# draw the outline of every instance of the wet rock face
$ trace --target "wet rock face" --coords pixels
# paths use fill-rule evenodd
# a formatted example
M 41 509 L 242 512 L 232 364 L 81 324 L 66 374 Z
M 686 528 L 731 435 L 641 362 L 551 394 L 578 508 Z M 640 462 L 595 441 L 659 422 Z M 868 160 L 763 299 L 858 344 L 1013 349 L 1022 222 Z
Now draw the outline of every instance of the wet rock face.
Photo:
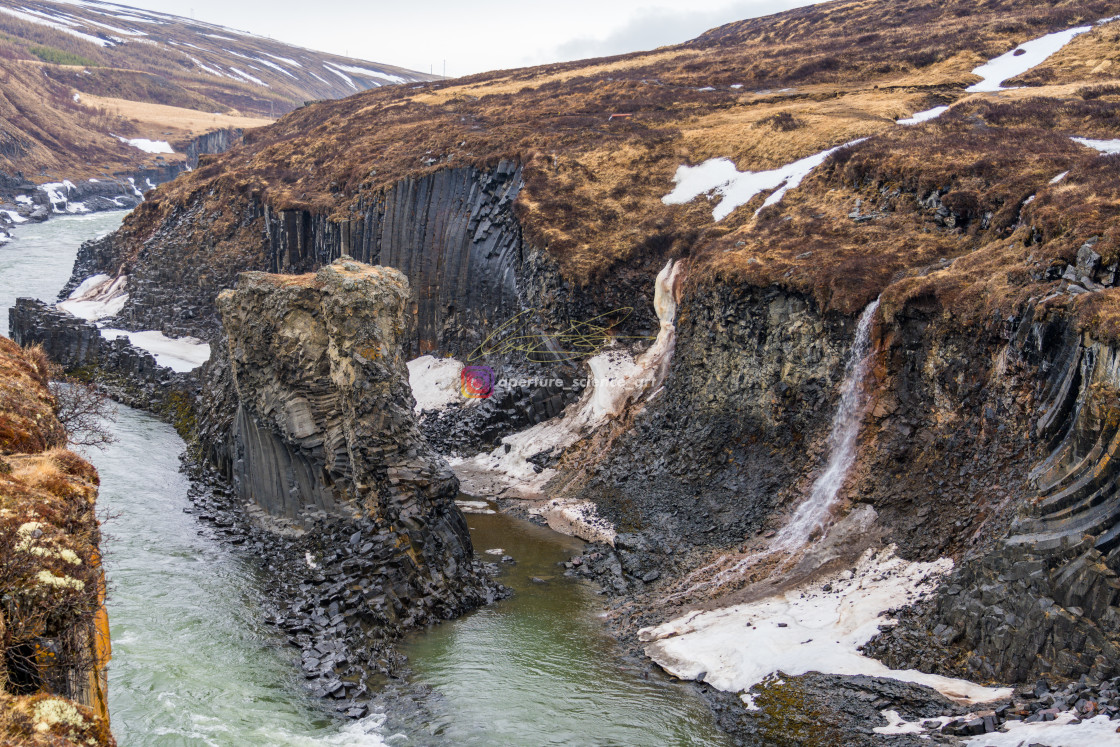
M 376 558 L 395 588 L 406 590 L 404 603 L 438 598 L 445 615 L 471 607 L 483 598 L 470 562 L 473 551 L 466 523 L 454 502 L 459 484 L 447 464 L 426 445 L 417 427 L 401 343 L 408 282 L 399 271 L 340 260 L 312 275 L 280 276 L 246 272 L 237 290 L 224 292 L 218 301 L 228 338 L 218 370 L 228 365 L 237 411 L 232 425 L 231 468 L 236 493 L 271 514 L 309 525 L 322 513 L 348 522 L 374 542 L 365 555 Z
M 755 710 L 744 710 L 737 694 L 719 692 L 705 687 L 703 692 L 710 702 L 719 724 L 733 739 L 737 745 L 765 745 L 777 747 L 846 745 L 845 746 L 960 744 L 957 740 L 933 728 L 932 735 L 901 734 L 888 737 L 873 730 L 888 725 L 882 711 L 893 710 L 907 721 L 919 721 L 949 714 L 964 714 L 968 709 L 952 703 L 930 688 L 900 681 L 859 675 L 849 677 L 811 673 L 795 677 L 784 675 L 761 684 L 753 690 Z
M 664 391 L 648 405 L 586 480 L 578 474 L 564 488 L 595 501 L 601 514 L 617 525 L 620 532 L 647 534 L 653 546 L 728 546 L 756 533 L 784 502 L 798 499 L 794 483 L 826 456 L 807 447 L 827 436 L 847 351 L 854 333 L 854 321 L 837 315 L 822 316 L 810 301 L 794 294 L 722 287 L 685 300 L 678 314 L 678 342 Z

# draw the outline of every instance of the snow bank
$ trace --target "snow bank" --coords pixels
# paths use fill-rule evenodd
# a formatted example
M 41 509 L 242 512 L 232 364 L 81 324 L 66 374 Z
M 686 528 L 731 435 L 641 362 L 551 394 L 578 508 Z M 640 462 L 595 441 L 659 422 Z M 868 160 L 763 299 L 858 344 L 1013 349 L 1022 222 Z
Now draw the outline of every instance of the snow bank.
M 67 300 L 57 304 L 57 308 L 64 310 L 74 316 L 90 321 L 94 321 L 115 316 L 122 311 L 129 298 L 127 291 L 128 275 L 122 275 L 116 279 L 102 273 L 86 279 L 71 293 Z
M 425 355 L 408 362 L 409 380 L 413 395 L 416 401 L 415 412 L 419 413 L 425 410 L 441 410 L 455 402 L 474 403 L 477 399 L 467 399 L 461 396 L 461 374 L 464 364 L 452 358 L 438 359 L 429 355 Z
M 966 743 L 968 747 L 1018 747 L 1028 745 L 1045 745 L 1049 747 L 1103 747 L 1120 745 L 1120 736 L 1117 732 L 1118 723 L 1102 715 L 1075 724 L 1076 714 L 1068 711 L 1058 715 L 1054 721 L 1029 723 L 1010 721 L 1005 723 L 1006 732 L 991 733 L 971 738 Z
M 7 215 L 7 216 L 12 223 L 17 224 L 27 222 L 28 219 L 21 215 L 17 212 L 8 210 L 1 211 L 2 212 Z
M 100 331 L 103 338 L 110 339 L 127 338 L 131 344 L 152 354 L 158 364 L 178 372 L 189 372 L 199 367 L 209 360 L 211 352 L 209 344 L 193 338 L 170 338 L 157 331 L 128 332 L 124 330 L 107 328 Z
M 655 282 L 654 307 L 660 319 L 660 331 L 653 344 L 635 360 L 624 350 L 614 349 L 603 352 L 589 360 L 590 382 L 581 399 L 571 405 L 559 416 L 502 439 L 502 444 L 492 452 L 480 454 L 469 460 L 450 460 L 461 480 L 466 473 L 489 475 L 507 489 L 513 489 L 525 497 L 539 496 L 545 484 L 556 474 L 554 469 L 542 469 L 528 459 L 543 453 L 557 454 L 621 414 L 629 403 L 636 402 L 655 393 L 664 381 L 675 345 L 675 286 L 682 270 L 681 264 L 670 261 L 660 272 Z M 565 513 L 566 520 L 578 522 L 580 516 L 587 513 L 589 504 L 557 504 L 552 507 L 562 512 L 577 505 L 575 513 Z M 597 536 L 614 535 L 597 525 L 587 530 Z
M 824 162 L 828 156 L 840 149 L 862 142 L 862 138 L 821 152 L 770 171 L 752 172 L 740 172 L 728 158 L 715 158 L 693 167 L 681 165 L 674 176 L 675 189 L 661 199 L 666 204 L 686 204 L 702 194 L 717 193 L 723 197 L 713 211 L 713 219 L 719 221 L 731 214 L 735 209 L 747 203 L 757 195 L 767 190 L 774 190 L 755 214 L 768 206 L 780 202 L 786 192 L 797 187 L 813 170 Z
M 1089 25 L 1049 34 L 1025 43 L 1006 53 L 972 70 L 972 73 L 983 78 L 980 82 L 966 88 L 966 92 L 993 92 L 1003 90 L 1002 83 L 1006 80 L 1016 77 L 1041 64 L 1051 56 L 1060 50 L 1077 36 L 1092 30 L 1093 26 Z
M 915 113 L 911 117 L 897 120 L 895 124 L 904 125 L 914 125 L 937 118 L 947 111 L 951 107 L 947 106 L 939 106 L 931 109 Z
M 1105 140 L 1101 140 L 1073 137 L 1072 140 L 1081 144 L 1099 151 L 1103 154 L 1111 154 L 1120 153 L 1120 139 Z
M 894 555 L 893 546 L 880 552 L 866 551 L 852 571 L 845 571 L 807 586 L 752 603 L 706 612 L 693 612 L 658 626 L 639 631 L 640 640 L 647 641 L 646 654 L 670 673 L 682 679 L 696 679 L 702 675 L 704 681 L 723 691 L 744 692 L 779 671 L 794 676 L 813 671 L 829 674 L 883 677 L 930 686 L 954 701 L 983 702 L 1009 697 L 1012 690 L 982 687 L 966 681 L 909 670 L 893 670 L 857 651 L 889 622 L 883 617 L 886 610 L 913 603 L 935 588 L 940 578 L 952 570 L 952 560 L 944 559 L 928 563 L 910 563 Z
M 126 139 L 128 138 L 118 137 L 120 141 L 148 153 L 155 154 L 171 154 L 175 152 L 169 143 L 165 141 L 158 141 L 142 138 Z

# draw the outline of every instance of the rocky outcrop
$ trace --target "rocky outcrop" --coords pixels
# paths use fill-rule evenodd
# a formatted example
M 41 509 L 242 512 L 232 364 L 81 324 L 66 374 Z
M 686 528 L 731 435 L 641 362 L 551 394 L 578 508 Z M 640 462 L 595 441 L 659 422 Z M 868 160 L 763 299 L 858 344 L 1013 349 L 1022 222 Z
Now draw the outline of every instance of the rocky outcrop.
M 236 493 L 272 516 L 307 526 L 317 515 L 347 521 L 371 544 L 362 555 L 378 559 L 374 588 L 359 602 L 372 620 L 405 619 L 416 623 L 453 615 L 479 603 L 485 595 L 470 563 L 473 551 L 465 520 L 454 503 L 459 484 L 445 462 L 426 445 L 417 427 L 401 344 L 409 285 L 401 272 L 346 260 L 337 261 L 314 274 L 295 277 L 253 273 L 243 274 L 237 290 L 224 292 L 218 301 L 228 339 L 221 352 L 236 394 L 230 465 Z M 415 607 L 424 614 L 401 612 Z
M 239 128 L 222 128 L 198 136 L 184 143 L 175 143 L 175 149 L 187 155 L 186 164 L 191 169 L 198 167 L 200 156 L 218 154 L 223 153 L 233 147 L 241 141 L 243 134 L 243 130 Z
M 55 414 L 56 402 L 48 388 L 48 360 L 39 350 L 24 351 L 6 338 L 0 338 L 0 742 L 7 744 L 57 744 L 114 745 L 108 726 L 107 663 L 110 651 L 108 624 L 104 606 L 104 578 L 100 563 L 100 528 L 96 512 L 98 476 L 92 465 L 66 449 L 67 434 Z
M 194 406 L 200 391 L 198 376 L 193 372 L 181 373 L 160 365 L 151 354 L 130 344 L 126 338 L 106 339 L 96 325 L 35 299 L 18 299 L 16 305 L 9 310 L 9 322 L 11 338 L 23 346 L 40 345 L 49 358 L 67 371 L 105 386 L 115 399 L 131 406 L 151 411 L 168 418 L 185 438 L 194 437 Z
M 1118 546 L 1120 503 L 1114 459 L 1120 413 L 1116 406 L 1120 382 L 1116 350 L 1076 333 L 1061 319 L 1035 321 L 1030 310 L 1014 329 L 1006 355 L 1012 369 L 1016 363 L 1036 370 L 1032 434 L 1036 450 L 1031 472 L 1018 486 L 1027 496 L 1002 541 L 965 561 L 931 604 L 903 613 L 901 625 L 873 642 L 869 649 L 886 661 L 985 679 L 1018 682 L 1044 677 L 1070 679 L 1088 675 L 1099 681 L 1120 672 L 1120 552 Z

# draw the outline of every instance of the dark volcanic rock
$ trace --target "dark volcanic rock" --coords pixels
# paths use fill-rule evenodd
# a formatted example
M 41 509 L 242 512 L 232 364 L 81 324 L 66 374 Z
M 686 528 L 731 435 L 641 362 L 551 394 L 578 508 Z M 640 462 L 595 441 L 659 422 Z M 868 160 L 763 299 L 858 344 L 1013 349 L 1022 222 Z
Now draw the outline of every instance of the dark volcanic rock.
M 386 622 L 414 625 L 449 617 L 486 601 L 492 594 L 471 565 L 472 548 L 466 522 L 454 502 L 459 484 L 446 463 L 427 446 L 418 431 L 400 343 L 408 286 L 402 273 L 341 259 L 314 275 L 296 277 L 249 273 L 243 276 L 238 290 L 224 293 L 218 301 L 229 338 L 220 355 L 226 356 L 237 399 L 233 425 L 232 466 L 236 494 L 268 513 L 307 526 L 323 515 L 331 528 L 315 557 L 332 558 L 343 544 L 367 563 L 357 577 L 378 589 L 351 601 L 347 610 Z M 324 618 L 330 622 L 340 612 L 328 610 Z M 323 534 L 312 527 L 310 537 Z
M 874 728 L 888 725 L 882 711 L 893 710 L 908 721 L 965 713 L 966 709 L 952 703 L 930 688 L 894 680 L 861 676 L 848 677 L 812 673 L 796 677 L 785 676 L 762 683 L 753 690 L 755 710 L 746 710 L 736 694 L 719 692 L 707 687 L 702 690 L 711 703 L 719 725 L 731 735 L 737 745 L 776 747 L 830 747 L 834 745 L 857 747 L 887 744 L 900 745 L 959 744 L 957 740 L 934 731 L 924 739 L 916 734 L 888 736 L 875 733 Z

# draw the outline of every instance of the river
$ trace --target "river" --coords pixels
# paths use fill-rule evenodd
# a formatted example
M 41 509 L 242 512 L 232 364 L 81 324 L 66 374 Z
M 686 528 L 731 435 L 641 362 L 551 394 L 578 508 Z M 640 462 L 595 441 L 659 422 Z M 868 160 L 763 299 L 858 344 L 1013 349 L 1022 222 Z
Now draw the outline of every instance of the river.
M 579 549 L 578 541 L 504 515 L 468 515 L 477 550 L 501 549 L 518 562 L 504 566 L 502 581 L 516 590 L 512 598 L 412 636 L 403 647 L 414 671 L 411 691 L 424 694 L 423 709 L 393 709 L 357 722 L 338 722 L 305 693 L 291 652 L 261 620 L 258 604 L 266 584 L 251 559 L 212 539 L 189 511 L 188 481 L 178 470 L 184 444 L 172 428 L 147 414 L 120 406 L 112 426 L 117 443 L 88 455 L 101 474 L 100 510 L 107 515 L 103 553 L 109 585 L 108 609 L 114 651 L 109 670 L 111 726 L 121 745 L 420 745 L 725 745 L 705 704 L 691 689 L 647 672 L 628 659 L 604 629 L 602 601 L 587 584 L 563 576 L 557 564 Z M 53 300 L 68 278 L 79 243 L 117 228 L 124 213 L 100 213 L 19 226 L 11 242 L 0 247 L 0 311 L 11 306 L 18 295 Z

